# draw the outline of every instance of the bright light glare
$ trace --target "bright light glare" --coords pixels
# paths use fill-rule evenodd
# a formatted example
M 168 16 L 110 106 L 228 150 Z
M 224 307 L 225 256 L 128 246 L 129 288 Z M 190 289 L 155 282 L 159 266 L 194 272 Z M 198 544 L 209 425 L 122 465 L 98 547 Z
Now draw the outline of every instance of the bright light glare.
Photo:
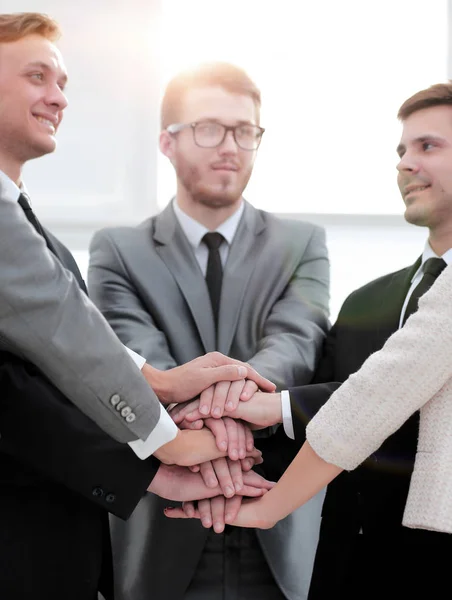
M 159 59 L 163 85 L 178 71 L 201 61 L 224 60 L 243 66 L 261 89 L 263 101 L 261 123 L 266 129 L 252 178 L 244 196 L 256 206 L 270 211 L 312 213 L 402 213 L 402 208 L 395 180 L 396 148 L 400 134 L 400 125 L 396 118 L 398 107 L 411 94 L 434 83 L 445 81 L 447 76 L 447 1 L 403 0 L 382 0 L 370 3 L 357 0 L 304 2 L 291 0 L 280 0 L 276 3 L 259 0 L 229 0 L 225 3 L 208 0 L 164 0 Z M 159 157 L 158 206 L 163 207 L 175 192 L 174 173 L 165 158 Z

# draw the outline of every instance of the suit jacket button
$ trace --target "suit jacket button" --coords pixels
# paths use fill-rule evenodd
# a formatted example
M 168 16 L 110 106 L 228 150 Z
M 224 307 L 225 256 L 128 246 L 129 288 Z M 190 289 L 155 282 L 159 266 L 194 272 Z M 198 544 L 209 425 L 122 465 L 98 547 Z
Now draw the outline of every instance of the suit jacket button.
M 117 411 L 121 411 L 123 408 L 127 406 L 126 402 L 123 400 L 122 400 L 117 404 L 116 409 Z
M 131 423 L 135 421 L 136 417 L 136 415 L 132 412 L 126 416 L 125 419 L 127 423 Z
M 120 396 L 117 394 L 113 394 L 110 399 L 110 402 L 112 406 L 116 406 L 120 401 Z
M 92 495 L 96 497 L 101 497 L 105 494 L 104 493 L 103 489 L 99 487 L 94 487 L 92 491 Z
M 115 494 L 111 493 L 108 493 L 105 499 L 107 503 L 113 503 L 116 499 L 116 498 Z
M 132 410 L 128 405 L 121 410 L 121 416 L 125 418 L 126 417 L 130 414 L 131 414 Z

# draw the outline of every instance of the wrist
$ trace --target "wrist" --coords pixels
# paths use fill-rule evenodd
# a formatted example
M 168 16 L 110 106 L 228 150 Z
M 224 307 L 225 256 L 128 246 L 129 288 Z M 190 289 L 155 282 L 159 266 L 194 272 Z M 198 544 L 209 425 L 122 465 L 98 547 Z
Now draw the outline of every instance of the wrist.
M 154 452 L 154 456 L 163 464 L 170 465 L 179 464 L 179 459 L 183 453 L 181 449 L 182 431 L 178 430 L 175 438 L 169 442 L 168 442 L 159 448 Z
M 272 504 L 272 495 L 268 496 L 270 492 L 266 492 L 258 502 L 256 507 L 256 511 L 257 523 L 256 527 L 262 529 L 269 529 L 275 526 L 279 519 L 277 518 L 272 518 L 268 515 L 275 515 L 275 508 Z
M 146 380 L 153 390 L 163 405 L 168 405 L 170 402 L 168 390 L 167 381 L 168 376 L 166 371 L 159 370 L 153 367 L 147 363 L 145 363 L 142 369 L 142 373 Z

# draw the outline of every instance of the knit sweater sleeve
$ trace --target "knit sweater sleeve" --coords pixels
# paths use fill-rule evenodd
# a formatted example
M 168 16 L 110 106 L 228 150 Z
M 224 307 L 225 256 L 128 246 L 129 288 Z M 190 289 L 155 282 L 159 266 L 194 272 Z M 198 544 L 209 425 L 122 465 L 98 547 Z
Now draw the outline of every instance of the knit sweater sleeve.
M 348 470 L 354 469 L 370 455 L 416 411 L 429 401 L 452 376 L 452 265 L 444 270 L 430 290 L 420 299 L 418 311 L 408 319 L 404 327 L 390 337 L 382 349 L 369 357 L 358 372 L 352 375 L 332 396 L 307 426 L 306 437 L 317 454 L 326 461 Z

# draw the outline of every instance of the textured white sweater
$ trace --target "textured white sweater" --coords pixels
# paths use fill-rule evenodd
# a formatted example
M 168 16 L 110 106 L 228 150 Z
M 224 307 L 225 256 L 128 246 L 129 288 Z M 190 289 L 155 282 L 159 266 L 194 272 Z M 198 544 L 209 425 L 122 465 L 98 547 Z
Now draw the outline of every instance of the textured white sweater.
M 416 411 L 420 409 L 420 430 L 415 464 L 403 520 L 405 526 L 452 533 L 452 265 L 444 270 L 430 290 L 421 298 L 418 311 L 408 319 L 404 327 L 391 336 L 382 349 L 369 357 L 358 372 L 354 374 L 336 391 L 308 425 L 307 438 L 316 453 L 326 461 L 348 470 L 354 469 L 371 454 Z

